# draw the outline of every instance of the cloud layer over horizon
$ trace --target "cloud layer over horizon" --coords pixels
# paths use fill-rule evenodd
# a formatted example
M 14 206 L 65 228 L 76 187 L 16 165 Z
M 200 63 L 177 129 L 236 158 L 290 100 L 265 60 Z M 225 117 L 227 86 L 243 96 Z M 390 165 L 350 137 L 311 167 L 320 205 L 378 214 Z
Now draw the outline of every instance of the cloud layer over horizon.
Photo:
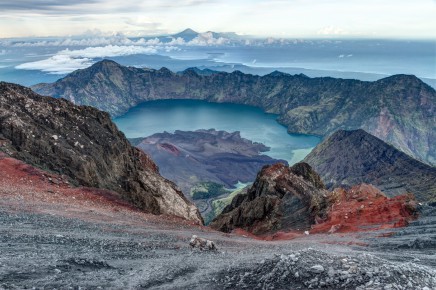
M 121 35 L 117 35 L 108 37 L 102 37 L 78 39 L 73 39 L 69 38 L 65 39 L 45 40 L 10 42 L 3 43 L 3 45 L 11 47 L 68 47 L 59 51 L 53 55 L 45 59 L 31 62 L 26 62 L 15 66 L 16 69 L 29 70 L 38 70 L 53 74 L 66 74 L 78 69 L 86 68 L 93 64 L 97 59 L 132 55 L 147 54 L 156 54 L 159 52 L 167 52 L 179 50 L 181 46 L 214 46 L 227 44 L 230 40 L 222 37 L 215 38 L 211 32 L 201 33 L 196 37 L 191 40 L 187 41 L 180 37 L 175 38 L 173 37 L 164 42 L 157 38 L 146 39 L 144 38 L 133 40 Z M 83 47 L 87 48 L 77 49 L 70 49 L 70 47 Z M 1 50 L 0 54 L 5 53 L 7 50 Z
M 102 58 L 133 55 L 138 54 L 153 54 L 157 53 L 158 48 L 151 46 L 128 46 L 106 45 L 108 46 L 90 47 L 83 49 L 73 50 L 67 49 L 60 51 L 54 55 L 46 59 L 32 62 L 26 62 L 15 67 L 16 69 L 31 70 L 38 70 L 54 74 L 66 74 L 74 71 L 78 69 L 82 69 L 90 66 L 94 63 L 96 58 Z
M 355 0 L 198 0 L 152 0 L 148 1 L 136 0 L 123 1 L 111 0 L 1 0 L 0 5 L 0 38 L 38 36 L 64 36 L 81 34 L 88 30 L 99 30 L 105 32 L 120 32 L 129 36 L 159 35 L 177 32 L 189 27 L 201 31 L 231 31 L 248 35 L 286 37 L 367 37 L 400 38 L 433 38 L 436 27 L 436 0 L 418 0 L 414 1 L 398 0 L 368 0 L 364 2 Z

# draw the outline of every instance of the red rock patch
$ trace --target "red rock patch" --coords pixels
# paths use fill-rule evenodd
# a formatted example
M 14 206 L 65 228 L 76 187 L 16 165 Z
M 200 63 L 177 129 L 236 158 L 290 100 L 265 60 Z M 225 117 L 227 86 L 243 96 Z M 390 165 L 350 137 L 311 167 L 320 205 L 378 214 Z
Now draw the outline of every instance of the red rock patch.
M 116 192 L 97 188 L 77 187 L 70 185 L 65 177 L 47 172 L 29 165 L 19 160 L 9 157 L 0 151 L 0 205 L 11 210 L 24 211 L 61 216 L 95 222 L 109 222 L 113 224 L 151 224 L 166 228 L 191 227 L 205 228 L 193 222 L 177 217 L 165 215 L 157 216 L 145 213 L 128 203 Z
M 340 188 L 333 191 L 329 197 L 331 206 L 326 220 L 313 226 L 310 233 L 334 233 L 357 232 L 384 229 L 402 227 L 407 226 L 410 221 L 416 219 L 416 202 L 413 194 L 402 195 L 391 198 L 386 197 L 383 193 L 373 186 L 366 184 L 362 184 L 353 187 L 348 190 Z

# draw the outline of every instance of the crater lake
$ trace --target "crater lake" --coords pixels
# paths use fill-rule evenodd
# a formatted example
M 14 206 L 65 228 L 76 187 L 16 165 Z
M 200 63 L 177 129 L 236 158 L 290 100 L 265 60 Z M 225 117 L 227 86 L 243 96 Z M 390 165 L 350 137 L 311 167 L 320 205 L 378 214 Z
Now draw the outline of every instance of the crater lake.
M 242 137 L 253 141 L 262 143 L 271 148 L 265 154 L 273 158 L 286 160 L 291 165 L 300 161 L 320 142 L 320 138 L 316 136 L 296 134 L 289 134 L 285 128 L 276 121 L 277 115 L 265 113 L 259 108 L 243 105 L 224 103 L 212 103 L 196 100 L 160 100 L 141 103 L 130 110 L 125 114 L 113 120 L 120 130 L 129 138 L 147 137 L 155 133 L 166 132 L 172 133 L 176 130 L 191 131 L 202 129 L 209 129 L 224 130 L 230 132 L 239 131 Z

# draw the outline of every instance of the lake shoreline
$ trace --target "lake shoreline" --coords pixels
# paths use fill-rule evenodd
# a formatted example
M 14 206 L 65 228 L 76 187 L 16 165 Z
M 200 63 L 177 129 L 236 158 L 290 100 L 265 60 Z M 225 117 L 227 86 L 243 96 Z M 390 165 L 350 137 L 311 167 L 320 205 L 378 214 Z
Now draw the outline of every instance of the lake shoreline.
M 176 130 L 187 131 L 192 131 L 200 129 L 212 129 L 230 132 L 240 131 L 242 137 L 255 142 L 261 143 L 271 149 L 264 154 L 273 158 L 289 161 L 293 160 L 294 150 L 314 148 L 321 140 L 321 136 L 297 133 L 289 133 L 287 127 L 278 121 L 278 114 L 264 112 L 262 108 L 253 106 L 229 103 L 220 103 L 203 100 L 181 99 L 166 99 L 142 102 L 129 110 L 123 115 L 112 119 L 119 128 L 129 139 L 142 138 L 166 131 L 173 134 Z

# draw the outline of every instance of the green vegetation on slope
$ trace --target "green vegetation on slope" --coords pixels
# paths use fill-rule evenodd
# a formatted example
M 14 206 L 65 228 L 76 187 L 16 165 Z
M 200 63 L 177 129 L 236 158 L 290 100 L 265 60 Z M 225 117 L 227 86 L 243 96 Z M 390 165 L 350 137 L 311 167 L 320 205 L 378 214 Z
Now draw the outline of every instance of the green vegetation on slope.
M 195 200 L 202 199 L 206 199 L 220 196 L 221 195 L 228 193 L 229 191 L 225 189 L 223 185 L 217 183 L 211 182 L 202 182 L 197 184 L 192 188 L 190 193 L 191 197 Z
M 229 194 L 227 197 L 215 200 L 212 203 L 212 207 L 214 215 L 217 216 L 221 213 L 224 208 L 231 203 L 234 197 L 238 194 L 242 193 L 247 189 L 245 188 L 239 188 Z
M 212 209 L 204 218 L 205 223 L 206 225 L 210 223 L 214 218 L 221 214 L 222 210 L 228 205 L 231 204 L 232 201 L 235 196 L 239 194 L 245 193 L 251 183 L 249 184 L 239 183 L 234 191 L 230 192 L 230 194 L 226 197 L 214 200 L 210 203 L 212 208 Z

